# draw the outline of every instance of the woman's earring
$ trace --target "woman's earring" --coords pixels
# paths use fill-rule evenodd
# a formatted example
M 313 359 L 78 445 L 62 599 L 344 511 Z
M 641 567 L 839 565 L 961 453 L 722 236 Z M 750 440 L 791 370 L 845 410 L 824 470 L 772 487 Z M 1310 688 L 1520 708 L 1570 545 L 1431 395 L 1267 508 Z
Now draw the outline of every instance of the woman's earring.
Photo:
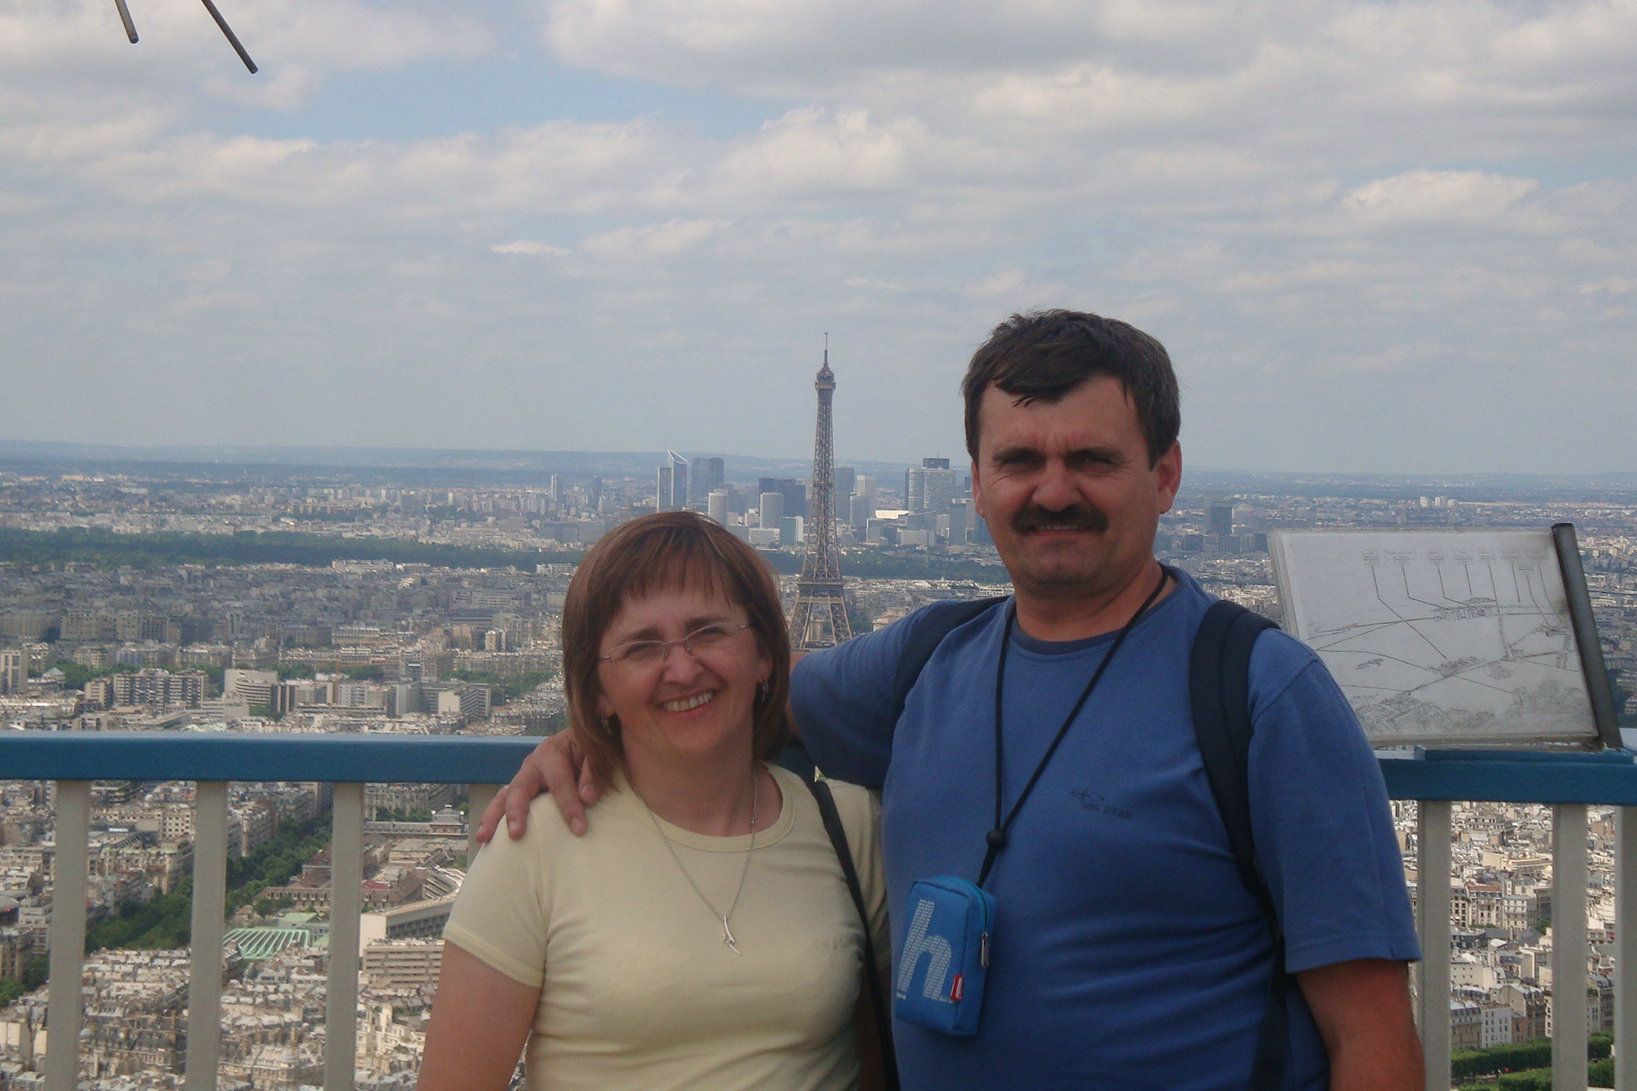
M 763 679 L 756 685 L 756 704 L 765 704 L 770 698 L 771 687 L 768 679 Z

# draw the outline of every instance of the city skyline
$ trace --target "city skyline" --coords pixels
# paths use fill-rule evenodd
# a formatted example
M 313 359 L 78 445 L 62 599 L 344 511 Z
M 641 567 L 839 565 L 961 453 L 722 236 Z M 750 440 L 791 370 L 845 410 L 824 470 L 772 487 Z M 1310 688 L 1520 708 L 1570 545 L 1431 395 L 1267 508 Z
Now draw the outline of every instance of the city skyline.
M 1572 0 L 1536 7 L 1451 0 L 1258 7 L 1071 2 L 950 9 L 907 0 L 882 4 L 564 0 L 452 10 L 428 3 L 225 3 L 223 13 L 262 69 L 251 76 L 196 3 L 135 2 L 136 46 L 105 0 L 0 3 L 0 374 L 0 439 L 152 446 L 174 443 L 763 451 L 799 460 L 810 419 L 804 393 L 826 330 L 848 383 L 835 405 L 836 449 L 903 463 L 962 452 L 957 382 L 971 350 L 1010 311 L 1063 304 L 1129 319 L 1167 343 L 1182 381 L 1186 466 L 1284 472 L 1637 472 L 1628 420 L 1636 404 L 1637 262 L 1637 21 L 1628 5 Z

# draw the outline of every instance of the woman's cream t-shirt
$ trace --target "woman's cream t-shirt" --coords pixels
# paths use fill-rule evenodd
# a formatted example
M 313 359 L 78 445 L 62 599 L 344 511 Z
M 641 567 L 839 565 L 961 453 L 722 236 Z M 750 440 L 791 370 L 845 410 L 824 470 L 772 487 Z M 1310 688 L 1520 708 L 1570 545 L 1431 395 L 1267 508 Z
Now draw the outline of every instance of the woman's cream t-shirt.
M 744 888 L 730 921 L 740 955 L 723 943 L 722 923 L 706 909 L 661 842 L 645 807 L 622 777 L 594 810 L 586 836 L 573 837 L 547 796 L 534 801 L 524 838 L 498 837 L 476 856 L 444 933 L 445 938 L 514 980 L 542 989 L 526 1056 L 530 1088 L 848 1088 L 858 1079 L 851 1023 L 861 981 L 862 929 L 816 804 L 800 778 L 774 766 L 783 801 L 777 820 L 757 833 Z M 890 959 L 876 801 L 862 788 L 831 782 L 871 917 L 880 968 Z M 704 896 L 725 911 L 738 885 L 749 837 L 708 837 L 659 821 L 660 827 Z

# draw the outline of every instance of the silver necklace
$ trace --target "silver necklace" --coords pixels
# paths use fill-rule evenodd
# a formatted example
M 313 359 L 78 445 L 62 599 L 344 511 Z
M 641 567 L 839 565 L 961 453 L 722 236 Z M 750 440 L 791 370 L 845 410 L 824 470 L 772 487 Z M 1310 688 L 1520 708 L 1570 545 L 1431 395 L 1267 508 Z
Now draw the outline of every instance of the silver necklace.
M 703 905 L 721 923 L 723 934 L 723 943 L 737 955 L 742 955 L 730 927 L 730 920 L 742 893 L 748 873 L 751 854 L 755 846 L 754 841 L 756 828 L 757 802 L 759 783 L 758 770 L 752 769 L 752 800 L 749 842 L 744 853 L 744 864 L 734 896 L 725 913 L 718 911 L 705 895 L 683 864 L 670 841 L 659 824 L 657 817 L 644 800 L 644 805 L 656 832 L 674 863 Z

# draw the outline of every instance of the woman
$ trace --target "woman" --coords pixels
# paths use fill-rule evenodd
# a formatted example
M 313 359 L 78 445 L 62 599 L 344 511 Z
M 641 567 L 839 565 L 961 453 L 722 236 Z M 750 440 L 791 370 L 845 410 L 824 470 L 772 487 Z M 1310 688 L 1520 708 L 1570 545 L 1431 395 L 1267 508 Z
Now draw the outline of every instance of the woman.
M 421 1076 L 422 1089 L 504 1088 L 527 1039 L 528 1087 L 692 1087 L 847 1088 L 860 1081 L 855 1015 L 859 1013 L 863 930 L 814 800 L 799 778 L 766 762 L 787 740 L 785 709 L 790 653 L 776 586 L 764 561 L 721 527 L 695 514 L 677 511 L 639 518 L 614 529 L 590 550 L 568 589 L 563 616 L 564 677 L 574 741 L 607 795 L 588 834 L 572 836 L 547 798 L 537 801 L 523 839 L 498 838 L 477 856 L 451 916 Z M 837 784 L 834 792 L 869 907 L 878 959 L 888 958 L 876 809 L 864 790 Z

